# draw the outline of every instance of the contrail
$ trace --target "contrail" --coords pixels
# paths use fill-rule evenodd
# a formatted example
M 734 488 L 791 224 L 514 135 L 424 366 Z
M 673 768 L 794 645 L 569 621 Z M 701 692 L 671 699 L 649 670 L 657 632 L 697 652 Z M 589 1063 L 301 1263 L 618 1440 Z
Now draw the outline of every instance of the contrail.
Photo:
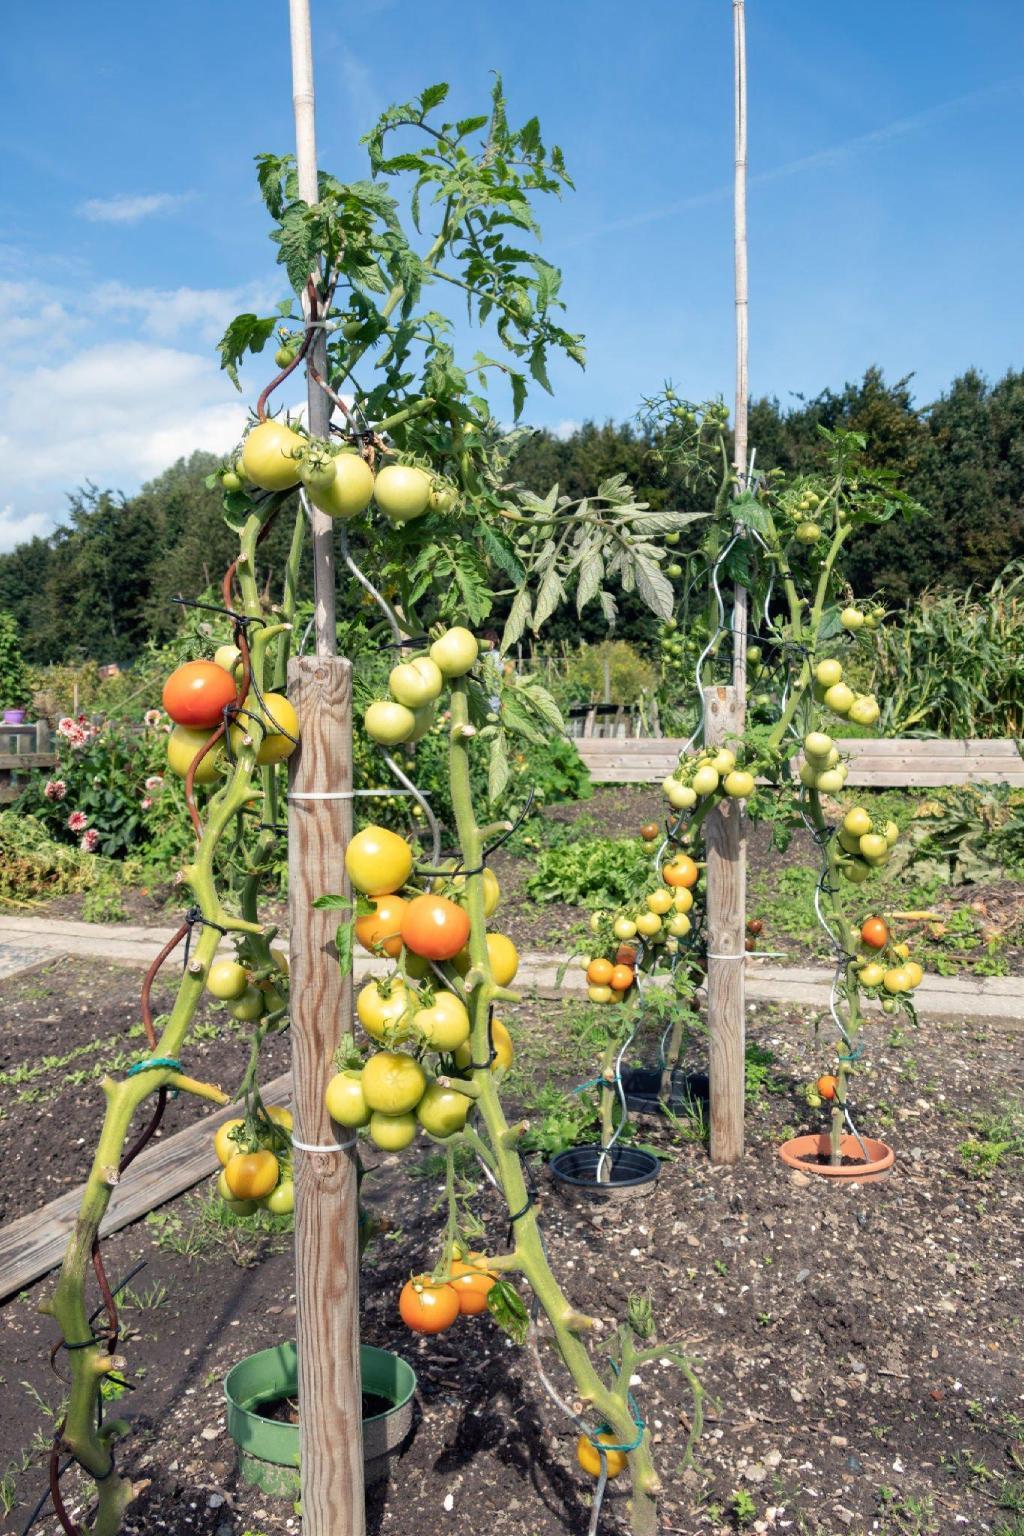
M 804 171 L 832 164 L 865 148 L 881 144 L 912 133 L 965 107 L 984 101 L 1003 92 L 1019 90 L 1024 81 L 1024 76 L 1018 75 L 971 92 L 966 93 L 907 117 L 896 120 L 831 147 L 792 160 L 749 176 L 749 187 L 764 185 Z M 605 234 L 639 227 L 683 212 L 695 210 L 728 200 L 732 197 L 732 181 L 720 186 L 620 220 L 612 221 L 562 243 L 563 249 L 577 246 Z

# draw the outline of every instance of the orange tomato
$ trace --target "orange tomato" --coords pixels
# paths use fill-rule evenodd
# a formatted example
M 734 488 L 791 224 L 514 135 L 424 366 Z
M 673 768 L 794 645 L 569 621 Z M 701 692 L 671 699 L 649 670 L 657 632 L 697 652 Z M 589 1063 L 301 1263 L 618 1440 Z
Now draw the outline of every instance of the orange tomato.
M 416 897 L 406 904 L 401 923 L 401 938 L 406 947 L 414 953 L 431 960 L 440 961 L 452 959 L 468 941 L 470 929 L 470 918 L 464 908 L 445 897 L 426 893 Z
M 375 911 L 357 918 L 355 924 L 356 939 L 372 954 L 383 954 L 395 959 L 400 954 L 402 946 L 401 927 L 404 914 L 409 902 L 394 893 L 374 899 Z
M 599 957 L 591 960 L 588 965 L 586 974 L 588 981 L 595 985 L 602 986 L 610 983 L 613 972 L 613 965 L 608 959 Z
M 697 864 L 690 856 L 683 854 L 678 854 L 662 867 L 662 877 L 667 885 L 674 887 L 692 888 L 696 884 L 699 877 L 699 870 Z
M 835 1098 L 838 1084 L 837 1078 L 833 1075 L 823 1075 L 817 1080 L 816 1087 L 819 1096 L 824 1100 L 831 1100 Z
M 270 1150 L 260 1150 L 252 1153 L 237 1152 L 227 1162 L 224 1172 L 225 1181 L 235 1199 L 259 1199 L 270 1193 L 278 1183 L 280 1171 L 277 1159 Z
M 451 1283 L 458 1296 L 460 1312 L 465 1315 L 479 1315 L 487 1310 L 487 1296 L 496 1281 L 496 1276 L 486 1269 L 483 1254 L 470 1252 L 464 1260 L 453 1260 L 451 1267 Z
M 614 990 L 624 992 L 632 985 L 635 979 L 635 973 L 631 966 L 624 964 L 616 964 L 611 971 L 609 983 Z
M 867 919 L 862 926 L 860 936 L 863 943 L 870 948 L 880 950 L 885 947 L 889 939 L 889 933 L 888 926 L 881 917 L 873 916 Z
M 414 1331 L 426 1334 L 434 1334 L 444 1331 L 454 1323 L 460 1314 L 460 1298 L 454 1287 L 449 1283 L 434 1284 L 428 1275 L 420 1275 L 406 1282 L 400 1294 L 399 1303 L 400 1316 L 407 1326 Z

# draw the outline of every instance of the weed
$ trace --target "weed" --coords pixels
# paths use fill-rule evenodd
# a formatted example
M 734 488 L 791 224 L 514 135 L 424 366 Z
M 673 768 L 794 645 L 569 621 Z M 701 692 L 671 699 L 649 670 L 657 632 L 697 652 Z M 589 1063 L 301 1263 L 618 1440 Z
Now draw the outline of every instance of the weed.
M 741 1530 L 749 1526 L 756 1519 L 757 1508 L 750 1494 L 745 1490 L 738 1490 L 733 1492 L 729 1500 L 729 1509 L 736 1528 Z
M 1019 1103 L 1011 1103 L 994 1113 L 982 1112 L 974 1120 L 975 1136 L 964 1141 L 957 1147 L 966 1172 L 976 1178 L 988 1178 L 1007 1156 L 1024 1156 L 1024 1107 Z
M 151 1212 L 145 1219 L 157 1246 L 192 1260 L 220 1248 L 240 1267 L 248 1267 L 257 1262 L 268 1244 L 278 1247 L 278 1241 L 294 1230 L 293 1217 L 259 1210 L 251 1216 L 240 1216 L 233 1212 L 215 1192 L 188 1196 L 180 1208 L 170 1207 Z

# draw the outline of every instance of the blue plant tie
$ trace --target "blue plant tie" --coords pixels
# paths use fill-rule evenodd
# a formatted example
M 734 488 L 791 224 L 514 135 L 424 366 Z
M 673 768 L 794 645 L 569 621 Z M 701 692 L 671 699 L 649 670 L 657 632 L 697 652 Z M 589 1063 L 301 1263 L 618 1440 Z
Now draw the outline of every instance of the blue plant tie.
M 167 1057 L 151 1057 L 134 1064 L 127 1069 L 126 1076 L 133 1076 L 144 1071 L 160 1069 L 164 1068 L 178 1072 L 183 1072 L 183 1065 L 178 1059 Z

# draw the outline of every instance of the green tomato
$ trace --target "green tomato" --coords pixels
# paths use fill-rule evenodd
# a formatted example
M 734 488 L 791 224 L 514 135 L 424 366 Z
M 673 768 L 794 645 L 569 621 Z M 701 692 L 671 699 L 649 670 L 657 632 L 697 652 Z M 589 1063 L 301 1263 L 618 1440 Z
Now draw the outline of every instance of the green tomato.
M 724 781 L 724 788 L 726 795 L 735 798 L 747 798 L 753 794 L 755 786 L 754 776 L 747 771 L 734 769 L 727 774 Z
M 862 726 L 870 726 L 876 722 L 880 714 L 880 708 L 874 697 L 869 695 L 861 695 L 854 699 L 849 710 L 849 718 Z
M 295 1192 L 293 1179 L 289 1178 L 280 1180 L 276 1187 L 266 1196 L 260 1202 L 265 1209 L 275 1214 L 282 1215 L 290 1214 L 294 1211 L 295 1203 Z
M 265 1011 L 265 998 L 261 990 L 249 985 L 242 994 L 229 1004 L 228 1011 L 234 1019 L 244 1022 L 254 1022 L 260 1018 Z
M 863 807 L 854 807 L 844 815 L 843 829 L 854 837 L 859 838 L 872 832 L 873 828 L 871 817 Z
M 850 713 L 855 697 L 853 692 L 844 682 L 837 682 L 827 689 L 824 695 L 824 702 L 833 712 L 841 716 L 845 716 Z
M 234 960 L 224 958 L 214 960 L 211 964 L 206 977 L 206 989 L 215 997 L 221 1000 L 232 1001 L 241 997 L 248 987 L 249 979 L 246 969 Z
M 387 1151 L 400 1151 L 412 1143 L 418 1131 L 418 1123 L 413 1113 L 390 1115 L 380 1112 L 373 1112 L 369 1122 L 369 1136 L 376 1146 Z
M 698 769 L 692 778 L 692 789 L 699 796 L 706 796 L 714 793 L 718 788 L 720 779 L 718 771 L 709 764 Z
M 333 1120 L 348 1128 L 358 1128 L 369 1124 L 371 1112 L 366 1103 L 363 1091 L 361 1070 L 350 1069 L 338 1073 L 330 1079 L 325 1090 L 325 1106 Z
M 418 657 L 408 662 L 400 663 L 392 669 L 389 678 L 389 688 L 394 699 L 400 704 L 413 711 L 433 702 L 441 695 L 444 679 L 440 667 L 429 657 Z
M 311 500 L 318 509 L 331 517 L 347 520 L 356 516 L 366 509 L 374 494 L 375 484 L 373 473 L 366 461 L 358 453 L 342 452 L 331 460 L 331 474 L 322 485 L 310 484 L 308 488 Z
M 437 1082 L 431 1082 L 427 1087 L 416 1109 L 416 1118 L 421 1126 L 432 1136 L 441 1139 L 451 1136 L 464 1128 L 471 1102 L 470 1098 L 454 1089 L 441 1087 Z
M 240 490 L 242 485 L 241 478 L 232 470 L 227 470 L 221 476 L 221 484 L 224 491 L 232 492 Z
M 364 727 L 368 735 L 377 743 L 386 746 L 395 746 L 408 741 L 416 728 L 416 719 L 411 709 L 393 701 L 376 701 L 369 706 L 364 715 Z
M 859 610 L 852 606 L 848 606 L 840 613 L 840 622 L 843 628 L 850 632 L 854 632 L 862 628 L 865 622 L 865 617 Z
M 384 514 L 395 524 L 402 524 L 422 516 L 428 509 L 431 490 L 431 478 L 422 470 L 415 466 L 387 465 L 378 473 L 374 486 L 374 499 Z
M 454 510 L 458 500 L 457 488 L 450 482 L 442 479 L 436 479 L 432 482 L 429 497 L 429 509 L 433 512 L 446 514 Z
M 818 524 L 807 521 L 799 523 L 795 531 L 795 537 L 798 542 L 805 545 L 811 545 L 817 543 L 822 535 L 822 529 Z
M 680 564 L 673 562 L 666 567 L 666 574 L 669 578 L 674 580 L 679 578 L 682 574 L 683 569 Z
M 664 541 L 667 546 L 674 547 L 680 542 L 680 533 L 677 531 L 672 531 L 664 535 Z
M 436 719 L 436 704 L 431 703 L 413 711 L 416 723 L 412 734 L 408 739 L 408 744 L 415 744 L 428 734 Z M 415 806 L 412 814 L 422 814 L 419 807 Z
M 843 666 L 837 659 L 824 659 L 815 666 L 814 674 L 815 679 L 825 690 L 841 682 L 843 675 Z
M 445 677 L 450 678 L 461 677 L 470 671 L 479 656 L 479 646 L 471 632 L 463 626 L 453 626 L 430 646 L 430 656 Z

